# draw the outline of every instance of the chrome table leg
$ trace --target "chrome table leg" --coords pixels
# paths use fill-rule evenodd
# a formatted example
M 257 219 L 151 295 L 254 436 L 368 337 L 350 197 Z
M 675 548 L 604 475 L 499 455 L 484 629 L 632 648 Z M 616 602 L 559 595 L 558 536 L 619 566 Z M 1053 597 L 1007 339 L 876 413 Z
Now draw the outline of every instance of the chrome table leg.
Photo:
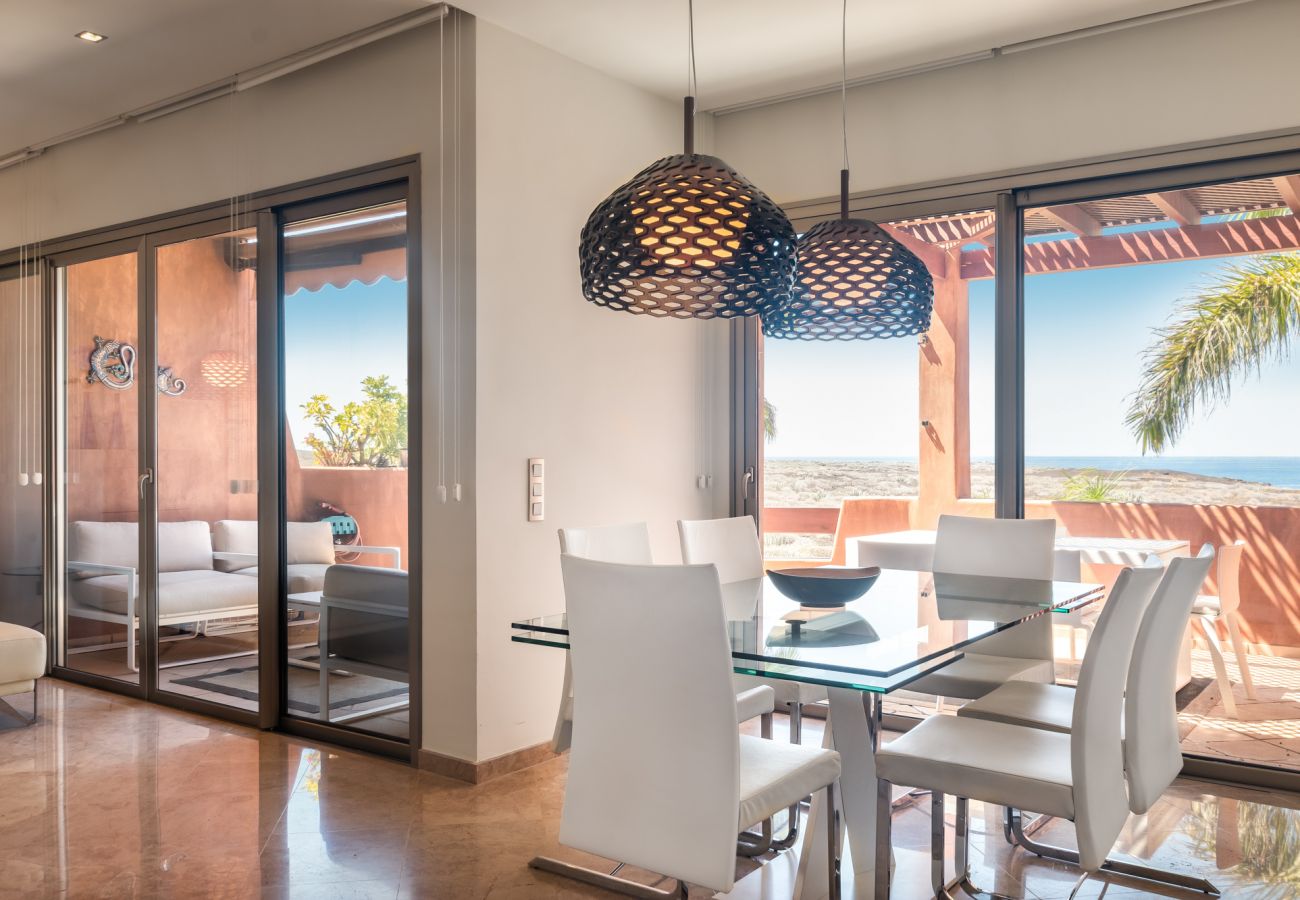
M 687 884 L 678 880 L 673 888 L 667 889 L 653 887 L 619 877 L 615 873 L 623 868 L 623 864 L 619 864 L 612 873 L 606 873 L 547 857 L 535 857 L 529 863 L 530 868 L 555 874 L 641 900 L 686 900 L 688 893 Z

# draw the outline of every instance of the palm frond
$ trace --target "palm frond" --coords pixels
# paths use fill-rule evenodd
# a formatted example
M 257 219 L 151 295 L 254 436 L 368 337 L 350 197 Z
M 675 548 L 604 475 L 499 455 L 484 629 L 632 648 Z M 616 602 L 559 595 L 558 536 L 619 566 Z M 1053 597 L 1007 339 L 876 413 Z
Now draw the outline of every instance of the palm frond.
M 1272 254 L 1227 267 L 1212 283 L 1178 310 L 1171 325 L 1158 329 L 1156 342 L 1144 353 L 1144 369 L 1139 388 L 1131 398 L 1126 423 L 1139 441 L 1143 452 L 1162 452 L 1174 444 L 1198 411 L 1208 410 L 1229 397 L 1234 380 L 1288 355 L 1291 336 L 1300 328 L 1300 254 Z

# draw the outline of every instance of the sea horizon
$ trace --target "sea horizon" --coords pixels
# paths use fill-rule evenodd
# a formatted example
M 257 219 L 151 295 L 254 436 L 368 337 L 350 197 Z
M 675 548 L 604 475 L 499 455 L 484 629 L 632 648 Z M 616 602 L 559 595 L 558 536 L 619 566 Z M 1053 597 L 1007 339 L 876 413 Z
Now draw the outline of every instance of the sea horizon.
M 1233 479 L 1245 482 L 1268 484 L 1280 487 L 1300 488 L 1300 456 L 1186 456 L 1170 454 L 1155 456 L 1025 456 L 1026 468 L 1065 469 L 1093 469 L 1101 471 L 1175 471 L 1208 477 Z M 766 458 L 773 461 L 798 461 L 828 463 L 918 463 L 918 457 L 888 456 L 833 456 L 771 455 Z M 992 456 L 972 456 L 972 463 L 993 463 Z

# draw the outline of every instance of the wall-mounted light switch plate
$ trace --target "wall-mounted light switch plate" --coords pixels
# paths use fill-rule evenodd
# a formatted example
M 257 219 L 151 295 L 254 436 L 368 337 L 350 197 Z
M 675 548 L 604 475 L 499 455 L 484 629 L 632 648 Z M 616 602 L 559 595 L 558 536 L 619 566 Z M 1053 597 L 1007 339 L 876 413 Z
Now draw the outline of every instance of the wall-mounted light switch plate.
M 545 462 L 543 458 L 530 458 L 528 462 L 527 475 L 527 490 L 526 499 L 529 522 L 544 521 L 544 486 Z

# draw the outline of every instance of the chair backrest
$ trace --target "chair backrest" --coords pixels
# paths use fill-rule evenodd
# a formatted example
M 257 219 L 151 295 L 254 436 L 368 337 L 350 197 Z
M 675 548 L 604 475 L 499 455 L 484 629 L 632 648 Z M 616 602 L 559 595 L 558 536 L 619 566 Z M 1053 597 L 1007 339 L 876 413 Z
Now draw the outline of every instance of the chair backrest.
M 386 615 L 382 608 L 409 611 L 409 573 L 399 569 L 350 565 L 332 565 L 325 572 L 323 592 L 325 598 L 338 598 L 362 602 L 381 609 L 374 612 L 331 607 L 326 618 L 327 646 L 331 654 L 353 661 L 381 667 L 398 673 L 409 672 L 409 618 L 405 615 Z
M 1126 800 L 1122 723 L 1126 678 L 1140 624 L 1161 579 L 1162 569 L 1158 564 L 1122 570 L 1100 614 L 1080 670 L 1074 704 L 1071 734 L 1071 758 L 1076 825 L 1081 867 L 1093 872 L 1104 862 L 1126 820 L 1129 809 Z
M 933 570 L 946 573 L 1044 579 L 1051 579 L 1053 572 L 1056 523 L 1054 519 L 997 519 L 943 515 L 938 520 Z
M 730 890 L 734 880 L 735 835 L 738 825 L 738 737 L 730 655 L 717 572 L 713 566 L 658 566 L 610 564 L 565 554 L 561 559 L 571 644 L 575 716 L 560 835 L 562 844 L 719 891 Z
M 1082 575 L 1082 551 L 1075 549 L 1053 549 L 1053 571 L 1052 576 L 1053 580 L 1075 582 L 1081 581 Z
M 1218 552 L 1218 562 L 1216 574 L 1216 580 L 1221 612 L 1225 615 L 1236 613 L 1240 605 L 1240 571 L 1246 545 L 1244 541 L 1237 541 L 1232 544 L 1221 547 Z
M 1146 812 L 1169 786 L 1182 768 L 1175 697 L 1178 665 L 1183 640 L 1192 607 L 1213 562 L 1215 549 L 1207 543 L 1195 558 L 1177 558 L 1171 561 L 1138 632 L 1127 680 L 1125 711 L 1125 759 L 1128 776 L 1130 809 L 1138 813 Z
M 649 565 L 653 563 L 649 533 L 645 521 L 618 525 L 575 528 L 562 528 L 558 530 L 561 552 L 588 559 L 627 564 Z
M 678 522 L 682 559 L 684 564 L 712 564 L 717 567 L 720 582 L 724 584 L 763 577 L 764 573 L 762 551 L 754 519 L 749 515 L 739 517 L 705 520 L 682 520 Z

